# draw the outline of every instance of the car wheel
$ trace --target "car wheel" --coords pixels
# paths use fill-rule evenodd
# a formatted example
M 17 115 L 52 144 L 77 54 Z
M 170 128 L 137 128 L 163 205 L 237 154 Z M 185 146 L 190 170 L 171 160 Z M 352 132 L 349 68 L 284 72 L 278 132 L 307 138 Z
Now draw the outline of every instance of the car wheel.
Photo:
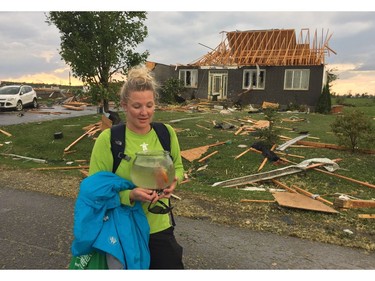
M 33 103 L 33 107 L 36 108 L 38 107 L 38 103 L 36 98 L 34 98 Z
M 18 101 L 17 104 L 16 108 L 18 112 L 19 111 L 22 111 L 23 110 L 23 106 L 22 101 Z

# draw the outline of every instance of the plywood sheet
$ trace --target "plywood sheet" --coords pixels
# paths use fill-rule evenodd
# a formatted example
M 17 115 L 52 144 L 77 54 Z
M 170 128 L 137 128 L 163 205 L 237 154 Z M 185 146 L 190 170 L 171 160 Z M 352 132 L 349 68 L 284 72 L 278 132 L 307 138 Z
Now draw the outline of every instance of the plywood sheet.
M 334 213 L 339 213 L 336 210 L 328 206 L 321 202 L 314 199 L 298 193 L 280 192 L 275 192 L 277 193 L 273 193 L 273 195 L 279 205 L 292 208 L 296 208 L 316 211 Z
M 206 153 L 209 147 L 210 146 L 201 146 L 203 147 L 199 147 L 187 150 L 181 151 L 181 156 L 187 160 L 191 162 L 194 160 L 198 159 L 205 153 Z

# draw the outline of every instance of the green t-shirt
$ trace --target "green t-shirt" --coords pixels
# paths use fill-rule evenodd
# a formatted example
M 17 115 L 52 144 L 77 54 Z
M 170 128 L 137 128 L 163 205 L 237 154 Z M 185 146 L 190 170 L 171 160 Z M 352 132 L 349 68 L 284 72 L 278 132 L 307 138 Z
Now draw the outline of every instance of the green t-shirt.
M 122 160 L 116 172 L 117 175 L 130 181 L 131 181 L 130 172 L 135 157 L 135 153 L 147 150 L 163 150 L 163 148 L 154 129 L 144 135 L 138 134 L 126 128 L 126 137 L 125 154 L 131 157 L 131 161 Z M 110 129 L 105 129 L 98 137 L 95 142 L 92 152 L 90 162 L 89 175 L 92 175 L 100 171 L 107 171 L 112 172 L 113 160 L 110 142 Z M 176 176 L 179 182 L 184 178 L 184 172 L 178 139 L 174 130 L 170 125 L 165 124 L 167 127 L 170 134 L 171 142 L 171 151 L 170 153 L 174 163 L 175 171 Z M 143 202 L 142 205 L 150 226 L 150 234 L 162 231 L 170 227 L 171 223 L 169 214 L 155 214 L 148 212 L 147 208 L 150 202 Z M 120 192 L 121 203 L 126 205 L 131 206 L 129 196 L 130 190 L 125 190 Z M 166 197 L 162 199 L 166 204 L 168 200 Z

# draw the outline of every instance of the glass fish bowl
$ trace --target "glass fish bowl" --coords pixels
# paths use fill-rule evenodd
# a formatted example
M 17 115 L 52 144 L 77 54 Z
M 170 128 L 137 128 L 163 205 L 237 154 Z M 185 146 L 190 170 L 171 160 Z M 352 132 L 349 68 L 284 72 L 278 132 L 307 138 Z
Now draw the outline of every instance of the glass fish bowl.
M 168 151 L 145 151 L 136 153 L 136 156 L 132 166 L 130 175 L 132 181 L 136 186 L 149 189 L 160 190 L 170 186 L 173 181 L 175 177 L 175 170 L 172 159 Z

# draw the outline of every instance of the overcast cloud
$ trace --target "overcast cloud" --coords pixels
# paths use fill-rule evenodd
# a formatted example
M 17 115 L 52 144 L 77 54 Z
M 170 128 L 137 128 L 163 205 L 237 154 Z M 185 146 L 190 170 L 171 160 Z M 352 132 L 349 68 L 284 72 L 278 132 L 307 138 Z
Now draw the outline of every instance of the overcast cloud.
M 190 12 L 186 11 L 176 12 L 168 12 L 150 11 L 145 23 L 148 28 L 149 34 L 145 41 L 139 46 L 139 51 L 149 50 L 150 54 L 149 60 L 166 64 L 187 64 L 198 59 L 217 46 L 223 39 L 221 31 L 276 29 L 295 29 L 298 38 L 302 29 L 308 29 L 310 33 L 309 43 L 313 43 L 314 35 L 316 30 L 318 40 L 324 40 L 331 35 L 328 46 L 337 54 L 332 53 L 325 59 L 329 69 L 334 68 L 338 70 L 339 79 L 336 84 L 336 89 L 338 93 L 357 92 L 375 94 L 375 12 L 308 12 Z M 43 12 L 3 12 L 0 15 L 0 80 L 33 79 L 27 82 L 43 82 L 43 75 L 66 82 L 69 70 L 61 59 L 58 51 L 60 42 L 59 33 L 55 26 L 50 26 L 45 22 L 46 18 Z

